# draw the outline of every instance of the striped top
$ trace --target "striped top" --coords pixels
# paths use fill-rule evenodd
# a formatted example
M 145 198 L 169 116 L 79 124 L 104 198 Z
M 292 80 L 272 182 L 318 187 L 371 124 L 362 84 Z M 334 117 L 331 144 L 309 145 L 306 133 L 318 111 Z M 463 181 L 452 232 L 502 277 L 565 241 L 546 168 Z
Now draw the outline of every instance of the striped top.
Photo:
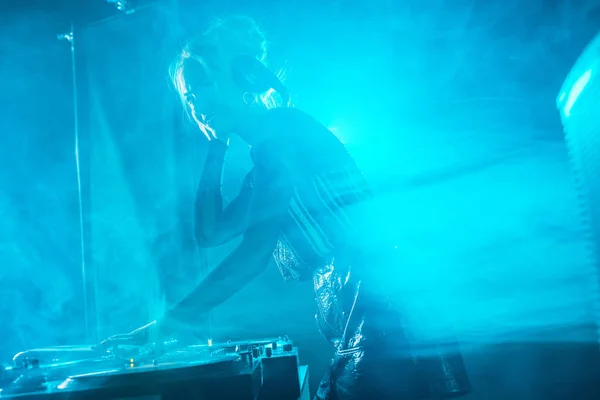
M 364 227 L 365 207 L 371 196 L 366 180 L 345 147 L 334 134 L 314 119 L 295 108 L 270 110 L 261 122 L 259 127 L 268 139 L 261 144 L 252 147 L 252 156 L 255 166 L 249 177 L 252 182 L 267 182 L 271 189 L 266 191 L 278 194 L 267 196 L 263 201 L 264 207 L 250 208 L 250 213 L 262 209 L 287 210 L 281 220 L 280 236 L 274 252 L 275 260 L 284 278 L 290 280 L 311 279 L 314 268 L 320 267 L 322 263 L 341 252 L 353 247 Z M 288 207 L 277 207 L 273 202 L 286 202 Z M 254 192 L 253 197 L 261 194 Z

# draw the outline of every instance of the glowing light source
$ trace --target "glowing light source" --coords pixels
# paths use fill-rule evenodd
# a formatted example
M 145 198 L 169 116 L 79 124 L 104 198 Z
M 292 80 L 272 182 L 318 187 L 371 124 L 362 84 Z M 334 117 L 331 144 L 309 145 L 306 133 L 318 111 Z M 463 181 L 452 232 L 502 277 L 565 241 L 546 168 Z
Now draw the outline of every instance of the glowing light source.
M 591 69 L 583 73 L 577 80 L 574 84 L 569 92 L 566 103 L 564 107 L 563 112 L 565 117 L 569 117 L 571 112 L 572 108 L 590 80 L 592 73 Z M 561 95 L 561 99 L 564 99 L 565 94 L 564 91 Z
M 106 0 L 107 3 L 110 3 L 115 4 L 116 8 L 120 11 L 124 12 L 127 14 L 133 13 L 135 11 L 135 7 L 130 0 Z

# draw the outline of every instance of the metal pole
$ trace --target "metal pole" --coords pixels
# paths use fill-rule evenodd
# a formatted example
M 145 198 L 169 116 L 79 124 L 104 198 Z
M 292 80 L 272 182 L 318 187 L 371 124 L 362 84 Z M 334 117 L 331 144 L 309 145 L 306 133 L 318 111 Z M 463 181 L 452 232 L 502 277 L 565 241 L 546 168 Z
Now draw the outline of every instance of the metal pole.
M 78 97 L 76 68 L 75 49 L 75 41 L 73 24 L 72 22 L 70 32 L 58 35 L 58 40 L 66 40 L 70 43 L 73 95 L 74 133 L 74 149 L 78 195 L 79 220 L 80 238 L 80 254 L 81 258 L 80 271 L 81 271 L 84 306 L 84 313 L 85 335 L 87 342 L 95 341 L 96 335 L 92 330 L 90 315 L 91 307 L 89 303 L 90 298 L 88 291 L 88 277 L 86 261 L 86 252 L 84 222 L 83 197 L 81 174 L 80 153 L 80 144 Z

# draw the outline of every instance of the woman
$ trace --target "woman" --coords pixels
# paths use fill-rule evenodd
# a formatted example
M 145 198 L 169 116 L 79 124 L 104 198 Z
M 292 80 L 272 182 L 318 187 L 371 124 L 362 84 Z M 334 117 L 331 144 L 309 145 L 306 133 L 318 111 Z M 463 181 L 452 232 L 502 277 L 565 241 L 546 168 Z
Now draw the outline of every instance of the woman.
M 417 360 L 411 349 L 399 312 L 391 307 L 378 275 L 387 248 L 374 248 L 374 227 L 368 213 L 369 189 L 361 173 L 341 142 L 328 130 L 308 115 L 289 107 L 274 107 L 276 95 L 285 104 L 288 97 L 282 84 L 263 64 L 265 57 L 265 38 L 252 20 L 244 17 L 233 17 L 216 24 L 187 47 L 171 69 L 174 83 L 191 116 L 209 141 L 209 151 L 199 185 L 196 200 L 196 238 L 201 247 L 214 247 L 242 235 L 241 243 L 201 284 L 163 319 L 163 329 L 175 329 L 178 321 L 192 320 L 225 301 L 266 268 L 273 254 L 285 279 L 313 279 L 318 307 L 318 322 L 323 335 L 335 345 L 336 352 L 328 376 L 323 379 L 317 394 L 317 399 L 400 399 L 453 397 L 468 392 L 466 378 L 454 376 L 455 372 L 464 373 L 460 356 L 452 360 L 440 357 Z M 230 134 L 236 134 L 250 145 L 254 167 L 246 178 L 238 196 L 223 209 L 220 182 Z

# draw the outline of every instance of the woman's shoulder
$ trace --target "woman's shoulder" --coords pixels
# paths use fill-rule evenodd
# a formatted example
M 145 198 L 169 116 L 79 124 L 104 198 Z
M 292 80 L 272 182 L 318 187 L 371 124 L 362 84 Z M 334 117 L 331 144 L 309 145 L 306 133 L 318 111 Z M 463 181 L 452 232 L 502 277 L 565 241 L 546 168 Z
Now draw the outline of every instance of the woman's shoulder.
M 266 126 L 271 133 L 269 135 L 274 142 L 285 143 L 289 145 L 311 149 L 317 148 L 322 149 L 328 149 L 332 151 L 336 148 L 340 149 L 345 147 L 335 134 L 311 115 L 297 108 L 289 107 L 284 108 L 276 108 L 268 111 Z
M 263 142 L 261 146 L 257 146 L 256 151 L 263 154 L 276 155 L 287 163 L 300 163 L 306 167 L 313 166 L 309 170 L 314 168 L 321 169 L 330 164 L 345 164 L 354 163 L 342 142 L 326 127 L 309 114 L 299 109 L 291 108 L 277 108 L 268 111 L 264 127 L 269 131 L 268 139 Z
M 309 114 L 297 108 L 291 107 L 283 107 L 269 110 L 266 117 L 268 125 L 278 131 L 284 130 L 293 133 L 304 133 L 302 134 L 318 133 L 323 134 L 330 131 L 316 119 Z
M 271 109 L 267 111 L 267 115 L 271 118 L 278 119 L 278 118 L 295 120 L 299 120 L 303 119 L 308 120 L 312 120 L 318 123 L 314 118 L 307 113 L 295 107 L 277 107 Z

